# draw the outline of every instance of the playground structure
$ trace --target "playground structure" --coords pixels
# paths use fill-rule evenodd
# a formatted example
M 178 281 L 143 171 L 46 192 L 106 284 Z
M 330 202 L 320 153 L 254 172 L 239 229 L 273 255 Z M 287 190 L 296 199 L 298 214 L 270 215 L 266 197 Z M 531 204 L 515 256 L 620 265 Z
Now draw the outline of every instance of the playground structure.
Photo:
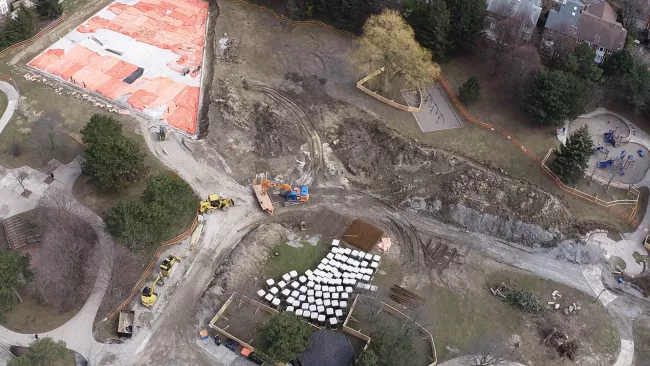
M 459 128 L 463 127 L 462 123 L 444 92 L 440 88 L 437 84 L 423 89 L 420 94 L 424 97 L 420 110 L 412 112 L 422 132 L 428 132 L 442 130 Z M 417 105 L 417 100 L 415 90 L 411 89 L 409 90 L 401 90 L 402 94 L 409 105 Z
M 643 180 L 650 167 L 650 159 L 645 157 L 648 152 L 646 148 L 634 142 L 630 142 L 632 129 L 631 124 L 618 116 L 606 111 L 600 111 L 599 113 L 581 116 L 570 124 L 568 130 L 568 136 L 580 127 L 586 124 L 589 129 L 594 145 L 584 176 L 603 185 L 624 189 L 629 189 L 630 186 Z

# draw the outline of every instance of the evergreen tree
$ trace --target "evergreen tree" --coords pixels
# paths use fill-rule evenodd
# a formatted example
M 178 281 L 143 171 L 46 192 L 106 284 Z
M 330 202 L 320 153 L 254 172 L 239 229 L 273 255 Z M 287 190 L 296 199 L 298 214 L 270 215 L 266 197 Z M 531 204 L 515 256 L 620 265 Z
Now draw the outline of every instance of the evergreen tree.
M 625 50 L 621 50 L 612 54 L 611 56 L 607 58 L 603 64 L 604 75 L 608 77 L 621 75 L 625 75 L 630 73 L 634 67 L 634 60 L 632 56 L 629 51 Z
M 311 346 L 311 337 L 312 331 L 311 326 L 300 318 L 291 313 L 281 312 L 273 317 L 259 329 L 262 350 L 276 363 L 281 362 L 285 363 L 296 359 L 303 352 Z
M 595 53 L 587 43 L 582 43 L 575 47 L 572 53 L 567 58 L 562 65 L 563 70 L 571 73 L 585 81 L 591 83 L 598 83 L 602 82 L 602 69 L 594 61 Z
M 624 102 L 633 107 L 639 107 L 643 105 L 645 101 L 650 98 L 650 71 L 645 64 L 637 61 L 632 69 L 629 73 L 622 76 L 622 89 Z
M 485 27 L 485 18 L 487 14 L 487 4 L 485 0 L 445 0 L 450 13 L 450 25 L 447 39 L 449 43 L 450 50 L 454 52 L 471 52 L 475 39 L 481 34 Z
M 415 32 L 415 38 L 422 46 L 432 51 L 433 59 L 438 60 L 444 59 L 448 44 L 447 39 L 450 23 L 450 13 L 444 0 L 434 0 L 429 2 L 421 0 L 407 0 L 405 3 L 405 15 L 407 21 L 413 28 Z
M 534 121 L 541 124 L 560 125 L 564 124 L 567 119 L 573 119 L 584 112 L 585 88 L 584 82 L 572 74 L 561 71 L 552 71 L 550 72 L 539 72 L 533 75 L 526 92 L 522 101 L 525 114 Z
M 31 343 L 27 351 L 19 357 L 11 359 L 7 364 L 7 366 L 31 366 L 50 365 L 54 366 L 67 364 L 73 360 L 73 356 L 71 355 L 71 351 L 66 348 L 66 343 L 63 341 L 54 341 L 52 338 L 46 337 L 45 338 L 39 339 Z
M 9 19 L 5 25 L 3 31 L 3 36 L 7 38 L 12 43 L 16 43 L 33 37 L 36 33 L 36 26 L 37 16 L 33 9 L 21 3 L 19 9 L 17 10 L 15 19 Z
M 36 11 L 41 18 L 48 19 L 55 19 L 59 17 L 63 14 L 63 7 L 59 0 L 36 0 Z
M 593 142 L 588 128 L 585 124 L 575 132 L 568 136 L 566 144 L 562 145 L 557 153 L 550 167 L 553 172 L 565 183 L 573 183 L 581 174 L 586 167 L 593 147 Z
M 481 89 L 479 81 L 476 76 L 471 76 L 461 87 L 459 91 L 459 97 L 462 102 L 466 104 L 469 104 L 478 100 L 480 96 L 480 89 Z
M 32 275 L 29 269 L 29 256 L 23 255 L 19 252 L 15 250 L 0 250 L 0 319 L 4 318 L 5 314 L 13 308 L 18 301 L 14 292 L 15 287 L 25 280 L 29 280 Z
M 120 123 L 111 117 L 94 115 L 86 126 L 81 131 L 82 137 L 87 146 L 82 167 L 83 173 L 91 178 L 90 181 L 98 186 L 102 190 L 115 192 L 124 189 L 127 185 L 139 181 L 148 174 L 148 168 L 144 163 L 145 154 L 141 147 L 133 140 L 122 135 Z

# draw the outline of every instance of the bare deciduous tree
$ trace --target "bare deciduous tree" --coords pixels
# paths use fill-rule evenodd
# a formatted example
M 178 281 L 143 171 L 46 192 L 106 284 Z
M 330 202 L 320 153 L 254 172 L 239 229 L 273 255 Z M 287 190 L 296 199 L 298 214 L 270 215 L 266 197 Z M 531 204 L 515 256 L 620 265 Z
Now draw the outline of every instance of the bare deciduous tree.
M 99 258 L 91 263 L 98 263 L 98 267 L 103 268 L 107 261 L 112 260 L 112 269 L 110 275 L 105 273 L 100 273 L 100 281 L 107 285 L 107 289 L 99 311 L 103 315 L 109 312 L 124 300 L 130 293 L 133 287 L 138 281 L 144 269 L 148 262 L 126 248 L 120 245 L 116 244 L 111 257 L 105 256 L 98 253 Z
M 421 46 L 415 39 L 414 31 L 406 22 L 400 13 L 395 10 L 386 10 L 380 14 L 370 16 L 363 28 L 363 34 L 359 41 L 359 48 L 351 54 L 350 61 L 364 76 L 382 67 L 386 67 L 385 71 L 373 79 L 382 79 L 378 82 L 384 92 L 388 92 L 392 84 L 391 79 L 398 75 L 407 74 L 422 85 L 432 82 L 439 73 L 439 66 L 432 62 L 431 52 Z
M 541 62 L 539 54 L 536 48 L 532 45 L 524 45 L 512 52 L 504 62 L 504 70 L 508 71 L 503 73 L 502 78 L 504 83 L 505 89 L 510 90 L 512 99 L 516 99 L 517 97 L 522 95 L 525 88 L 525 84 L 531 74 L 532 73 L 539 69 Z
M 471 343 L 466 352 L 468 355 L 463 358 L 463 363 L 467 366 L 494 366 L 505 365 L 507 361 L 504 357 L 509 353 L 507 347 L 502 338 L 491 333 L 477 338 Z
M 569 24 L 563 23 L 556 26 L 550 33 L 553 37 L 553 44 L 551 47 L 551 60 L 555 66 L 560 65 L 573 50 L 576 45 L 576 40 L 573 36 L 575 30 Z
M 644 25 L 648 18 L 650 11 L 650 3 L 646 0 L 620 0 L 616 2 L 620 9 L 622 20 L 622 24 L 624 28 L 628 29 L 635 28 L 637 20 L 643 21 Z
M 92 259 L 97 248 L 97 238 L 95 233 L 88 223 L 78 216 L 71 197 L 66 192 L 54 190 L 46 195 L 40 202 L 41 207 L 49 207 L 42 211 L 45 228 L 41 245 L 40 257 L 34 271 L 34 279 L 32 283 L 32 289 L 49 305 L 60 311 L 69 310 L 85 301 L 90 293 L 95 278 L 97 266 L 87 265 Z
M 511 53 L 527 42 L 530 38 L 534 27 L 528 15 L 525 11 L 514 11 L 508 4 L 504 3 L 497 12 L 503 17 L 494 21 L 493 25 L 488 32 L 492 35 L 493 44 L 486 52 L 489 61 L 492 65 L 494 75 L 498 72 L 501 66 Z
M 20 194 L 24 194 L 23 195 L 27 193 L 27 190 L 24 184 L 25 179 L 27 178 L 28 174 L 24 172 L 23 171 L 22 169 L 18 169 L 13 171 L 12 170 L 12 174 L 17 181 L 18 183 L 21 187 L 23 192 Z
M 44 165 L 53 157 L 53 151 L 58 149 L 57 148 L 55 137 L 62 130 L 62 119 L 58 116 L 51 114 L 42 114 L 36 122 L 32 131 L 30 143 L 32 149 L 41 159 Z

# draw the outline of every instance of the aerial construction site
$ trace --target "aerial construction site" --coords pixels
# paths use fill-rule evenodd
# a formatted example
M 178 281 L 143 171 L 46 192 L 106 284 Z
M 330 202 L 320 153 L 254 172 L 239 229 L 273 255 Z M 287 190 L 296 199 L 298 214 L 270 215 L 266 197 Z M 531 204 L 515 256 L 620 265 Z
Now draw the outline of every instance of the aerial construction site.
M 511 99 L 498 94 L 479 55 L 450 58 L 437 78 L 418 89 L 399 79 L 391 95 L 371 97 L 382 88 L 356 84 L 365 77 L 349 59 L 359 46 L 358 36 L 312 20 L 300 23 L 288 19 L 284 2 L 260 4 L 238 0 L 65 0 L 65 15 L 47 33 L 0 57 L 0 88 L 8 98 L 0 125 L 0 252 L 29 254 L 29 280 L 13 287 L 20 300 L 0 318 L 0 343 L 10 351 L 0 359 L 12 363 L 45 337 L 59 342 L 79 364 L 116 365 L 243 365 L 288 363 L 307 366 L 350 366 L 385 346 L 393 350 L 368 365 L 398 365 L 391 357 L 409 357 L 408 365 L 471 365 L 485 353 L 506 365 L 644 365 L 648 351 L 638 343 L 650 340 L 650 320 L 644 286 L 646 226 L 648 153 L 643 123 L 609 111 L 582 115 L 566 124 L 569 134 L 588 124 L 595 148 L 579 181 L 565 186 L 545 167 L 562 142 L 561 129 L 499 124 L 507 117 L 524 124 L 511 108 Z M 454 93 L 474 73 L 486 80 L 481 101 L 466 109 Z M 283 346 L 300 344 L 282 359 L 267 337 L 270 326 L 298 321 Z M 131 158 L 147 168 L 101 175 Z M 119 175 L 127 177 L 98 189 L 100 181 Z M 625 154 L 633 156 L 627 166 L 614 160 Z M 92 166 L 94 154 L 113 153 Z

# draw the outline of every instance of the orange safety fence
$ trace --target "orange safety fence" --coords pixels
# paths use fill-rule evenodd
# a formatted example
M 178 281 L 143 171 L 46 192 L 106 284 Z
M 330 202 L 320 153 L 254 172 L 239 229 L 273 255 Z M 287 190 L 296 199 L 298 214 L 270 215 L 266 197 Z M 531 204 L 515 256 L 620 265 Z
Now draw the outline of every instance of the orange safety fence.
M 617 208 L 612 205 L 603 204 L 604 201 L 597 198 L 586 193 L 565 185 L 552 171 L 545 166 L 539 156 L 528 150 L 516 137 L 506 130 L 502 128 L 480 120 L 469 114 L 469 113 L 451 90 L 447 82 L 441 74 L 438 79 L 443 88 L 452 100 L 457 109 L 466 120 L 480 127 L 494 131 L 502 135 L 507 139 L 527 156 L 539 164 L 542 168 L 561 189 L 566 192 L 601 206 L 608 208 L 624 218 L 631 224 L 639 225 L 634 219 L 634 215 L 638 208 L 638 191 L 632 209 L 632 213 L 628 215 L 624 211 Z M 277 20 L 293 24 L 300 25 L 313 25 L 320 26 L 338 33 L 358 40 L 358 36 L 350 32 L 339 30 L 327 24 L 317 21 L 294 21 L 282 16 L 277 15 L 273 10 L 261 5 L 253 4 L 247 2 L 243 0 L 232 0 L 233 2 L 253 8 L 266 10 L 272 13 Z
M 65 19 L 65 13 L 58 18 L 39 31 L 36 35 L 26 40 L 17 43 L 6 48 L 0 52 L 0 57 L 13 50 L 20 47 L 28 44 L 34 41 L 39 38 L 60 23 Z
M 198 214 L 193 221 L 189 229 L 183 233 L 161 244 L 154 256 L 154 259 L 146 268 L 138 281 L 134 286 L 129 296 L 104 318 L 107 319 L 111 319 L 121 311 L 126 306 L 130 303 L 140 290 L 140 289 L 147 280 L 149 276 L 153 271 L 158 260 L 163 251 L 168 247 L 177 244 L 189 236 L 195 229 L 198 223 Z
M 550 170 L 544 163 L 550 155 L 550 152 L 543 161 L 535 154 L 530 151 L 510 133 L 506 130 L 497 126 L 492 125 L 477 119 L 470 115 L 451 90 L 448 84 L 441 74 L 438 79 L 443 88 L 453 101 L 457 109 L 465 119 L 481 127 L 497 132 L 506 138 L 526 155 L 539 164 L 542 168 L 551 178 L 561 190 L 596 204 L 602 207 L 608 208 L 626 220 L 632 225 L 639 224 L 634 220 L 634 216 L 638 203 L 638 191 L 634 200 L 625 200 L 630 202 L 623 202 L 617 204 L 633 204 L 632 210 L 632 214 L 628 214 L 624 211 L 613 206 L 618 203 L 608 202 L 566 185 L 561 181 L 559 177 Z

